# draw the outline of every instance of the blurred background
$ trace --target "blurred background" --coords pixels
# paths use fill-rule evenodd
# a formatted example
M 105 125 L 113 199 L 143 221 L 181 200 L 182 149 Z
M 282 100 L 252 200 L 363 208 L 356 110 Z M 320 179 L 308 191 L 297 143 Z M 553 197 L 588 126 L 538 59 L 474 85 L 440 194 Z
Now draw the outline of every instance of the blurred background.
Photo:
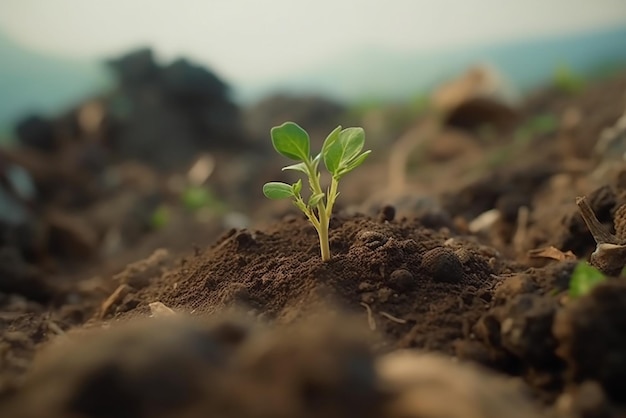
M 365 212 L 389 201 L 412 212 L 428 204 L 414 197 L 455 189 L 460 178 L 475 178 L 516 158 L 522 147 L 586 115 L 570 102 L 588 91 L 588 86 L 621 77 L 626 66 L 626 3 L 622 0 L 569 1 L 557 0 L 494 1 L 348 0 L 287 1 L 199 0 L 160 1 L 4 0 L 0 4 L 0 246 L 13 248 L 21 257 L 51 269 L 85 258 L 115 255 L 136 258 L 125 250 L 166 245 L 173 248 L 211 241 L 224 229 L 248 226 L 292 211 L 288 202 L 266 202 L 259 189 L 265 180 L 294 180 L 279 169 L 284 163 L 271 149 L 268 129 L 289 119 L 310 131 L 316 146 L 337 124 L 365 126 L 373 156 L 361 173 L 348 176 L 342 191 L 345 209 L 356 203 Z
M 374 1 L 305 1 L 271 0 L 261 3 L 241 0 L 208 2 L 195 0 L 153 2 L 148 0 L 112 1 L 97 5 L 77 0 L 4 0 L 0 6 L 0 52 L 2 59 L 0 113 L 0 124 L 8 134 L 12 122 L 25 112 L 53 112 L 112 86 L 116 79 L 104 62 L 139 48 L 150 47 L 157 62 L 164 65 L 182 57 L 211 70 L 232 88 L 232 97 L 240 105 L 250 104 L 275 91 L 320 93 L 340 101 L 411 99 L 470 65 L 480 62 L 490 63 L 505 74 L 518 89 L 529 89 L 547 82 L 560 65 L 582 75 L 600 74 L 625 61 L 626 5 L 622 0 L 602 0 L 573 4 L 567 0 L 499 2 L 495 0 L 447 1 L 438 2 L 391 0 L 384 5 Z

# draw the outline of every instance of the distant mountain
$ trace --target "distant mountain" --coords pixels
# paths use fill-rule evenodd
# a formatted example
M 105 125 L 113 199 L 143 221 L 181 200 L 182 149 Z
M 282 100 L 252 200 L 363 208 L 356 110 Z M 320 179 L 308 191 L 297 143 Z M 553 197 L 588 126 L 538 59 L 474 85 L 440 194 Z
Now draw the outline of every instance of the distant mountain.
M 587 76 L 614 65 L 626 65 L 626 26 L 594 32 L 549 38 L 452 49 L 433 52 L 400 52 L 381 49 L 368 49 L 334 57 L 327 64 L 303 73 L 280 80 L 270 80 L 263 84 L 240 86 L 239 96 L 243 101 L 255 100 L 268 92 L 278 90 L 300 93 L 313 92 L 325 94 L 346 101 L 365 99 L 408 99 L 476 63 L 487 63 L 498 69 L 517 89 L 526 90 L 549 82 L 557 66 L 565 65 L 575 73 Z
M 68 59 L 50 56 L 27 50 L 13 41 L 7 36 L 0 32 L 0 98 L 0 132 L 7 129 L 19 117 L 29 112 L 52 112 L 75 103 L 92 93 L 100 90 L 109 83 L 104 67 L 95 62 Z

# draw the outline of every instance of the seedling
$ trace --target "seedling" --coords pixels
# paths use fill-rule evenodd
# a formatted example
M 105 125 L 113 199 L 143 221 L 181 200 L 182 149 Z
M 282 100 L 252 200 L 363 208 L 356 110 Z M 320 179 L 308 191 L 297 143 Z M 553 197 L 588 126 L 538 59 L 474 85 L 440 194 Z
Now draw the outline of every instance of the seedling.
M 296 123 L 286 122 L 281 125 L 271 129 L 271 140 L 274 148 L 280 155 L 299 162 L 281 169 L 297 171 L 305 174 L 308 180 L 310 192 L 307 201 L 302 196 L 302 179 L 290 184 L 279 182 L 268 182 L 263 187 L 263 194 L 270 199 L 292 199 L 296 207 L 302 211 L 313 225 L 318 233 L 322 260 L 327 262 L 331 257 L 329 243 L 329 223 L 335 201 L 339 194 L 338 189 L 339 180 L 346 174 L 362 164 L 370 153 L 370 150 L 362 152 L 364 146 L 365 134 L 363 128 L 357 127 L 343 129 L 340 125 L 328 135 L 323 144 L 321 152 L 313 158 L 310 153 L 310 139 L 308 133 Z M 321 183 L 321 174 L 318 169 L 321 160 L 331 176 L 330 184 L 324 193 Z
M 606 278 L 599 270 L 585 262 L 580 262 L 575 268 L 570 278 L 569 293 L 572 298 L 577 298 L 586 294 L 594 287 L 598 284 L 606 280 Z

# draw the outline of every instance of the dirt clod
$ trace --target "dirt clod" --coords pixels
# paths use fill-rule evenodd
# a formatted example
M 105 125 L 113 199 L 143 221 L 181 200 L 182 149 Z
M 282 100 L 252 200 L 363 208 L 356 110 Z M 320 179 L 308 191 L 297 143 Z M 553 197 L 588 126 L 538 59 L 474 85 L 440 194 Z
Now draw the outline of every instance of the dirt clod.
M 380 211 L 378 217 L 381 222 L 389 222 L 393 221 L 396 215 L 396 210 L 394 206 L 389 205 L 385 205 Z
M 402 291 L 410 289 L 416 285 L 417 283 L 412 273 L 405 269 L 396 269 L 391 273 L 390 278 L 390 286 L 398 291 Z
M 388 241 L 388 237 L 381 233 L 376 231 L 367 230 L 359 233 L 357 237 L 357 242 L 371 249 L 375 249 L 383 245 Z
M 609 396 L 624 403 L 626 398 L 623 388 L 626 383 L 626 337 L 623 331 L 626 327 L 626 285 L 622 279 L 603 283 L 595 287 L 589 294 L 571 302 L 557 314 L 554 326 L 554 334 L 558 341 L 558 354 L 569 365 L 567 379 L 576 382 L 591 379 L 600 383 Z
M 463 279 L 464 273 L 463 266 L 455 252 L 445 247 L 437 247 L 426 252 L 422 257 L 422 268 L 435 280 L 441 282 L 457 283 Z

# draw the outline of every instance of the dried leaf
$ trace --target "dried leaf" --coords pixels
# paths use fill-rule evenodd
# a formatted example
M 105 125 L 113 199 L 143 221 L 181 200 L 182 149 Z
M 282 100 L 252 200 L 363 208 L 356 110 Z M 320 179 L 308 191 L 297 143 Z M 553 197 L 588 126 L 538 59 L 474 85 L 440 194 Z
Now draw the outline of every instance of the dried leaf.
M 555 260 L 560 261 L 565 261 L 576 260 L 577 258 L 571 251 L 563 252 L 552 245 L 548 247 L 531 250 L 529 252 L 529 257 L 534 258 L 546 258 Z

